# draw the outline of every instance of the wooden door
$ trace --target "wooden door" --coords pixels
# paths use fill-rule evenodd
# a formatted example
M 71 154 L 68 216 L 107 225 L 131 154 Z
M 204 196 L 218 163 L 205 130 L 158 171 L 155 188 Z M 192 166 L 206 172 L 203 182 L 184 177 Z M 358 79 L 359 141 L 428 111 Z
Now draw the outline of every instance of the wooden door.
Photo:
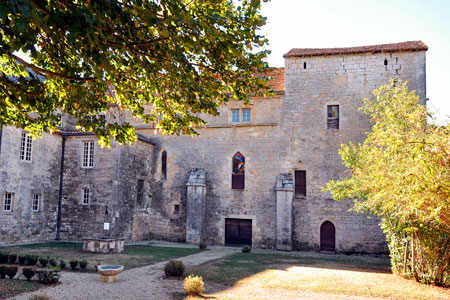
M 335 227 L 330 221 L 326 221 L 321 225 L 320 232 L 320 250 L 323 251 L 335 251 Z
M 252 246 L 252 219 L 238 219 L 226 218 L 225 221 L 225 245 L 236 246 L 247 245 Z

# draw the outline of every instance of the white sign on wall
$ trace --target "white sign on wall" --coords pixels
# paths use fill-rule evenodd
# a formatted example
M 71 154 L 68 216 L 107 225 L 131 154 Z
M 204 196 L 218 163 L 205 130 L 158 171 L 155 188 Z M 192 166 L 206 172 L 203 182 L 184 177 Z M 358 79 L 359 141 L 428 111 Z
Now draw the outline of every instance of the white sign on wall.
M 105 221 L 104 226 L 104 230 L 109 230 L 110 226 L 110 223 L 106 223 Z

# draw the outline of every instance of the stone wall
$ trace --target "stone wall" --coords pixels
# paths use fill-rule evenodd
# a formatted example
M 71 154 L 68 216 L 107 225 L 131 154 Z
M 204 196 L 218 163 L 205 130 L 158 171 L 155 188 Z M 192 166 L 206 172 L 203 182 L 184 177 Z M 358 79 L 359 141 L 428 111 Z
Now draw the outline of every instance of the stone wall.
M 0 193 L 1 197 L 0 208 L 0 243 L 28 242 L 54 239 L 56 227 L 56 207 L 58 196 L 58 191 L 61 149 L 61 136 L 45 134 L 42 137 L 32 141 L 31 161 L 20 160 L 20 151 L 22 134 L 23 130 L 3 125 L 2 132 L 0 155 Z M 13 193 L 13 203 L 11 212 L 4 211 L 4 198 L 6 192 Z M 39 194 L 40 200 L 38 211 L 32 211 L 32 202 L 33 194 Z

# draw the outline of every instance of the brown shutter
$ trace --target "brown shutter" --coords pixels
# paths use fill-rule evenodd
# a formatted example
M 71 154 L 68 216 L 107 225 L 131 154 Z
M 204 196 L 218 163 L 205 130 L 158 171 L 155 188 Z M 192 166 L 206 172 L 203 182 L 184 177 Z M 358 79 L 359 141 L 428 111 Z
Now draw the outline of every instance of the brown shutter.
M 306 171 L 295 171 L 295 194 L 298 195 L 302 195 L 306 196 Z

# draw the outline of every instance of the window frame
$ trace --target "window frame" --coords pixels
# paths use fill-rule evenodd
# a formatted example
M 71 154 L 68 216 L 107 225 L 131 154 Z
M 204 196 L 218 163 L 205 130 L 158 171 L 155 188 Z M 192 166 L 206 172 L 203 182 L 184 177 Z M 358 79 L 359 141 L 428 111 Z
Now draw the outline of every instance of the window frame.
M 294 173 L 294 195 L 297 196 L 301 196 L 306 197 L 307 195 L 307 171 L 305 170 L 295 170 Z M 301 182 L 304 184 L 300 184 L 300 182 L 297 182 L 297 177 L 301 177 L 296 175 L 298 174 L 303 174 L 304 182 Z
M 81 191 L 81 204 L 86 206 L 90 205 L 91 199 L 90 200 L 91 196 L 90 189 L 89 187 L 83 187 Z M 87 203 L 86 201 L 87 198 Z
M 141 179 L 138 179 L 137 181 L 136 194 L 136 205 L 141 208 L 145 206 L 144 199 L 144 194 L 145 180 Z
M 234 123 L 240 123 L 240 109 L 231 109 L 231 122 Z
M 5 212 L 12 212 L 13 210 L 14 193 L 6 192 L 5 192 L 3 196 L 2 210 Z M 9 198 L 9 203 L 7 204 L 7 198 Z M 10 209 L 6 209 L 6 208 L 8 204 L 9 208 Z M 11 197 L 6 197 L 9 195 Z
M 240 152 L 238 152 L 233 155 L 232 160 L 232 164 L 231 185 L 231 189 L 234 190 L 245 190 L 245 171 L 246 163 L 245 156 Z M 238 160 L 237 157 L 241 157 L 242 158 L 241 163 L 243 164 L 242 169 L 242 170 L 239 169 L 236 173 L 235 168 L 235 159 Z
M 28 132 L 22 132 L 21 136 L 21 140 L 19 157 L 21 161 L 30 162 L 32 162 L 32 139 Z
M 241 108 L 242 114 L 242 123 L 250 123 L 251 121 L 251 109 L 249 108 L 243 108 L 242 110 Z M 243 113 L 245 113 L 248 112 L 248 120 L 246 120 L 245 116 L 247 115 Z
M 163 150 L 161 153 L 161 175 L 163 179 L 167 179 L 167 151 Z
M 327 130 L 339 130 L 340 128 L 340 105 L 335 103 L 331 103 L 333 104 L 327 104 L 326 108 L 327 124 Z M 332 116 L 333 112 L 333 107 L 337 107 L 337 116 L 334 117 Z M 331 117 L 330 115 L 331 113 Z
M 31 204 L 32 212 L 38 212 L 40 211 L 41 199 L 41 195 L 38 193 L 33 193 L 32 196 L 32 202 Z M 34 202 L 37 200 L 37 203 Z M 36 197 L 37 195 L 37 199 Z
M 82 168 L 89 169 L 94 168 L 94 156 L 95 152 L 94 141 L 83 141 L 82 144 L 83 145 L 82 150 L 82 165 L 81 163 Z M 87 152 L 86 149 L 86 145 L 88 145 L 87 148 Z

